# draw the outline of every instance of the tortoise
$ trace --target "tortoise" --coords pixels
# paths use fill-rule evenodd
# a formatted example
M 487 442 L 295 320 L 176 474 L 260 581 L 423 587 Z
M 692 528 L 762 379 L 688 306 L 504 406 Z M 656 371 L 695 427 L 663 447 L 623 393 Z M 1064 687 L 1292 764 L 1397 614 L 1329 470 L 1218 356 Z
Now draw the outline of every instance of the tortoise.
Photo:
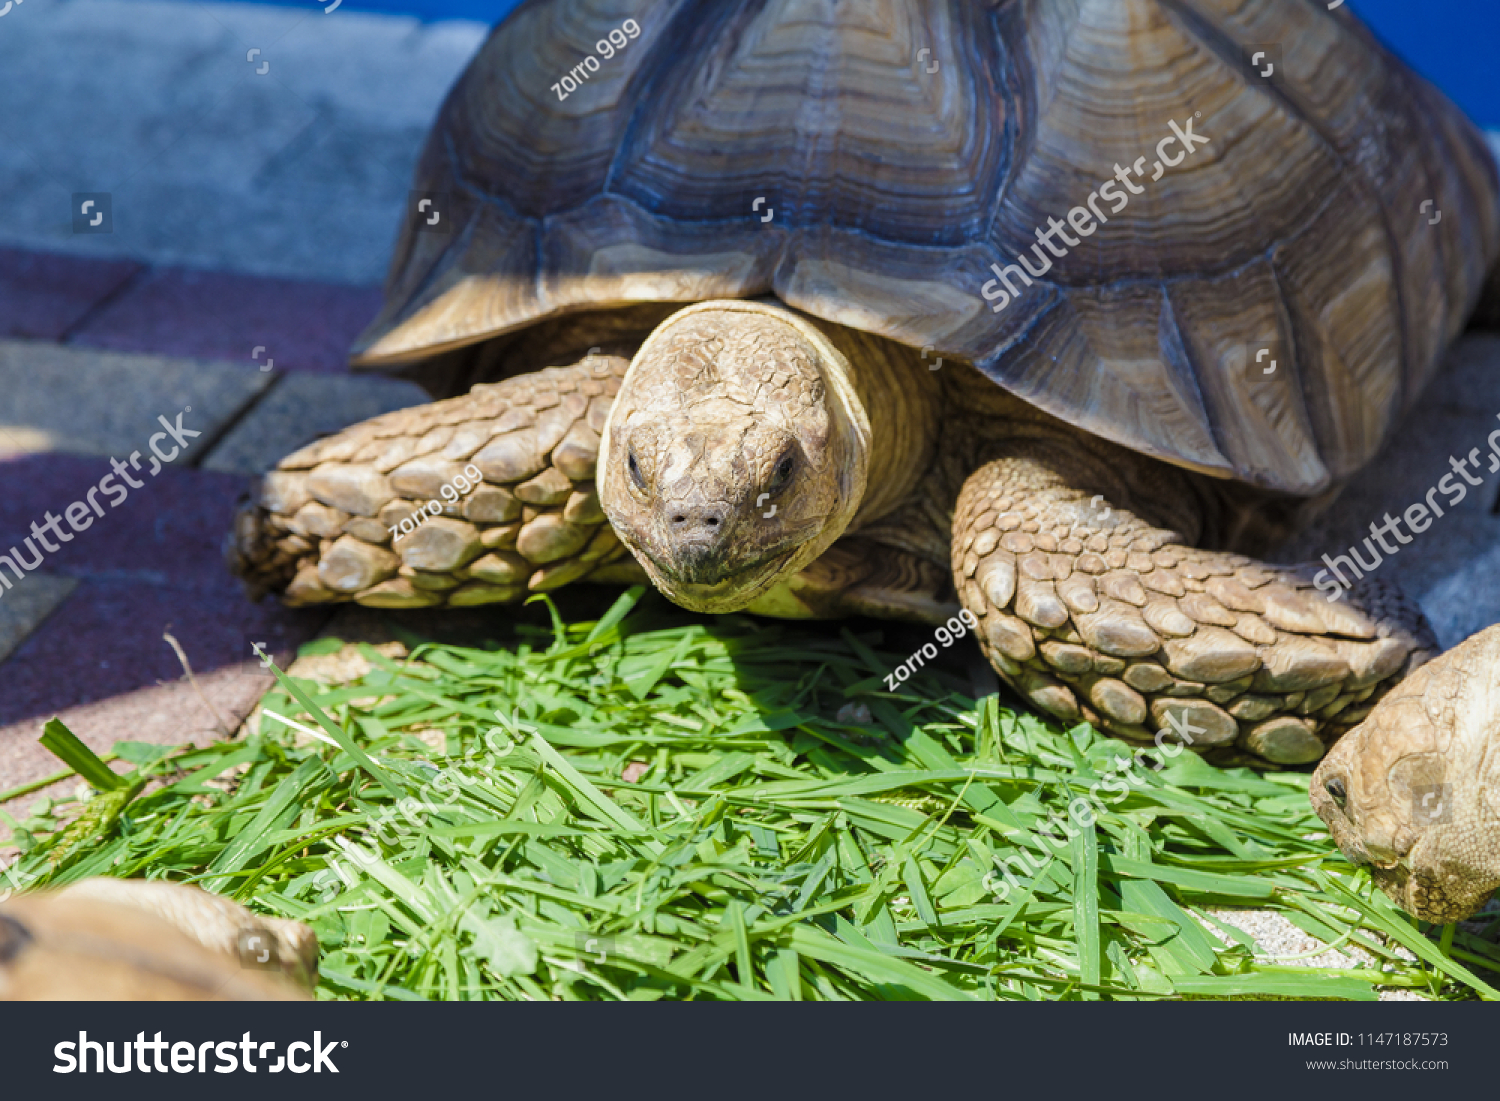
M 532 0 L 498 26 L 447 97 L 421 157 L 379 315 L 356 344 L 355 366 L 404 373 L 444 400 L 374 418 L 285 457 L 236 519 L 230 560 L 256 593 L 278 589 L 290 605 L 348 601 L 390 609 L 508 604 L 573 583 L 649 583 L 686 609 L 814 619 L 859 614 L 942 624 L 962 609 L 998 674 L 1041 711 L 1147 746 L 1181 738 L 1216 763 L 1311 765 L 1438 649 L 1421 612 L 1387 581 L 1355 571 L 1267 565 L 1261 556 L 1326 505 L 1386 441 L 1477 304 L 1500 249 L 1500 180 L 1480 132 L 1344 10 L 1297 0 L 1079 0 L 595 5 L 579 0 Z M 1440 916 L 1495 887 L 1495 875 L 1466 891 L 1397 891 L 1403 904 Z M 1406 854 L 1359 847 L 1360 822 L 1346 818 L 1334 833 L 1352 857 L 1389 864 Z M 1320 773 L 1329 817 L 1365 804 L 1331 795 L 1348 781 Z
M 59 889 L 23 894 L 0 903 L 0 1000 L 306 1000 L 316 984 L 318 949 L 315 933 L 302 923 L 256 915 L 229 899 L 186 884 L 95 877 Z

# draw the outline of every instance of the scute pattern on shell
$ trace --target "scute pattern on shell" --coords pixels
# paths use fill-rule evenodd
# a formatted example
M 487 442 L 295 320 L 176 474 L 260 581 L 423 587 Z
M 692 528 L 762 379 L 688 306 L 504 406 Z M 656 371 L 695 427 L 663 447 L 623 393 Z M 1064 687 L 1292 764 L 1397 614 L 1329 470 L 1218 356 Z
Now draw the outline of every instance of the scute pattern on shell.
M 600 0 L 555 0 L 525 5 L 497 29 L 445 103 L 412 186 L 448 195 L 452 237 L 404 230 L 392 265 L 386 308 L 357 349 L 365 365 L 397 364 L 576 310 L 614 303 L 776 295 L 787 304 L 829 320 L 972 361 L 1001 386 L 1084 430 L 1176 464 L 1289 492 L 1315 494 L 1368 461 L 1434 369 L 1500 249 L 1496 168 L 1478 133 L 1441 95 L 1397 61 L 1348 12 L 1296 0 L 1037 0 L 1021 3 L 789 0 L 607 4 Z M 1186 121 L 1211 140 L 1083 237 L 999 315 L 980 294 L 992 271 L 1036 246 L 1035 233 L 1139 159 Z M 564 101 L 551 89 L 629 10 L 643 30 Z M 1251 75 L 1243 46 L 1280 42 L 1280 75 L 1273 86 Z M 1282 369 L 1268 375 L 1251 362 L 1252 347 L 1278 341 Z M 1427 198 L 1445 214 L 1436 226 L 1418 211 Z

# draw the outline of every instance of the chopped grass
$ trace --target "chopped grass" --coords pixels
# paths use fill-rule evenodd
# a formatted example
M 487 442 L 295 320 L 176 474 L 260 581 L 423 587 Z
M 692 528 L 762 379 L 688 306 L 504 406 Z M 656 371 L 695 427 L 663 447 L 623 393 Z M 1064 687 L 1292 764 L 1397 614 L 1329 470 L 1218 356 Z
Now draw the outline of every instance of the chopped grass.
M 1439 946 L 1338 855 L 1307 802 L 1305 775 L 1215 769 L 1184 752 L 1159 772 L 1126 766 L 1138 780 L 1061 846 L 1039 840 L 1044 820 L 1101 781 L 1129 748 L 1084 726 L 1066 732 L 988 697 L 977 704 L 941 666 L 930 665 L 891 694 L 883 679 L 906 655 L 878 653 L 879 635 L 830 634 L 740 617 L 696 620 L 632 589 L 600 620 L 568 625 L 551 605 L 552 629 L 522 628 L 519 646 L 484 649 L 422 643 L 400 662 L 363 647 L 375 669 L 355 684 L 331 688 L 282 675 L 264 705 L 257 732 L 238 740 L 172 752 L 122 742 L 114 752 L 139 767 L 65 825 L 65 806 L 45 802 L 13 830 L 23 880 L 57 884 L 99 874 L 193 880 L 264 912 L 310 922 L 322 946 L 320 997 L 363 999 L 1155 999 L 1165 997 L 1374 999 L 1378 985 L 1454 999 L 1497 996 L 1470 968 L 1500 971 L 1496 947 L 1463 931 Z M 1361 946 L 1379 965 L 1337 971 L 1258 962 L 1237 929 L 1228 947 L 1208 932 L 1210 907 L 1274 909 L 1320 940 Z M 81 776 L 95 772 L 59 723 L 48 731 Z M 836 717 L 847 703 L 864 703 L 872 719 L 860 725 Z M 1040 870 L 1006 880 L 1024 849 Z

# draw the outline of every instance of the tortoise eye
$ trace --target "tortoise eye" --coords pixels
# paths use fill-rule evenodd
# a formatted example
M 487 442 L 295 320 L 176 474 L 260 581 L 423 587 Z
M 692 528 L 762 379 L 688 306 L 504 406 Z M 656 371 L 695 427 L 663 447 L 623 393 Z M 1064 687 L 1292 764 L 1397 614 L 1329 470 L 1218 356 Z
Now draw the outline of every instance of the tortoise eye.
M 1331 777 L 1325 783 L 1325 789 L 1341 810 L 1345 807 L 1347 796 L 1346 788 L 1342 779 L 1338 777 Z
M 785 486 L 789 480 L 795 467 L 795 458 L 793 454 L 788 453 L 777 464 L 768 488 L 773 492 L 779 490 Z
M 628 471 L 633 483 L 638 490 L 645 492 L 647 488 L 635 454 L 633 448 L 628 454 Z

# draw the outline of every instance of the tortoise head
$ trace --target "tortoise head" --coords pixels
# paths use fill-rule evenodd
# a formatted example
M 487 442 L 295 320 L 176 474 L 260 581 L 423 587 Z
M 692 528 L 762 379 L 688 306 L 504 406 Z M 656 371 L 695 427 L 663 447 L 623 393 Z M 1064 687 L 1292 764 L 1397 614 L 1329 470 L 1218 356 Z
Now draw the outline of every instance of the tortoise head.
M 1500 882 L 1500 723 L 1500 628 L 1491 628 L 1422 666 L 1388 694 L 1363 721 L 1335 744 L 1313 773 L 1310 790 L 1313 805 L 1347 859 L 1370 867 L 1372 878 L 1400 907 L 1425 920 L 1443 923 L 1464 919 L 1482 906 Z
M 865 489 L 871 425 L 853 386 L 848 361 L 811 322 L 788 310 L 757 302 L 713 301 L 686 308 L 664 321 L 640 347 L 623 381 L 604 430 L 598 473 L 600 503 L 613 528 L 663 594 L 690 610 L 718 613 L 739 610 L 809 564 L 842 534 L 858 508 Z

